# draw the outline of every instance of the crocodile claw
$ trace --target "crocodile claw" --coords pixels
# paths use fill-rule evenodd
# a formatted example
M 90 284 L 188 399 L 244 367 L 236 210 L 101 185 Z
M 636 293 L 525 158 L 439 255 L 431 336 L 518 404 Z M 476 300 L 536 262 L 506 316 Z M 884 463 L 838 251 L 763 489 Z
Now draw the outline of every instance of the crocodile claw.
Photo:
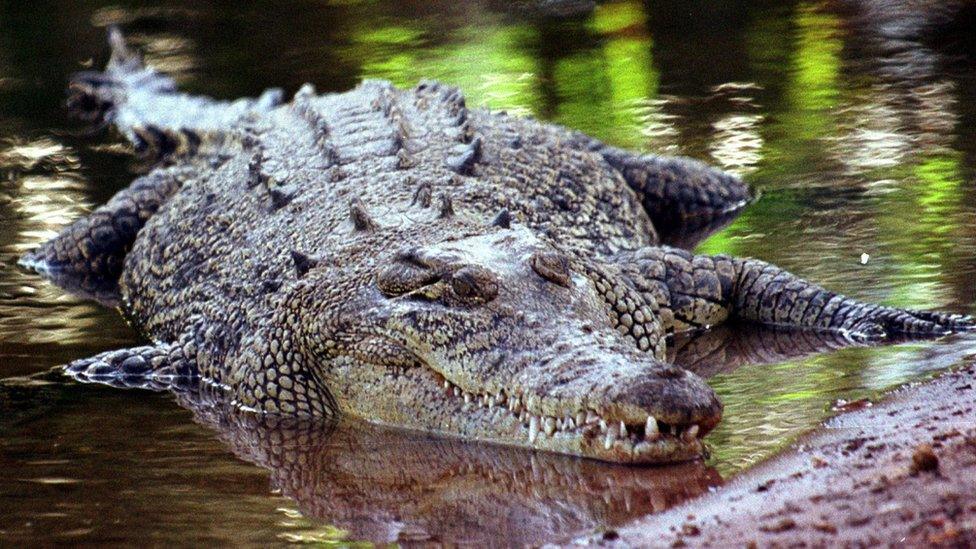
M 875 341 L 892 337 L 903 336 L 937 337 L 960 332 L 966 332 L 976 330 L 976 321 L 968 315 L 951 314 L 925 311 L 917 311 L 888 308 L 881 308 L 867 318 L 856 324 L 847 331 L 847 335 L 856 341 Z

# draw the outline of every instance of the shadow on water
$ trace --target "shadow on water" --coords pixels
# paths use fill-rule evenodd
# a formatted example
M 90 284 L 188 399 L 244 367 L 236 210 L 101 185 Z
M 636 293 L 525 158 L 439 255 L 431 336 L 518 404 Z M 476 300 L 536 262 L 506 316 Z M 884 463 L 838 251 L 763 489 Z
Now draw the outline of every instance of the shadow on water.
M 766 2 L 605 1 L 592 11 L 554 19 L 492 1 L 188 2 L 38 0 L 29 4 L 0 1 L 0 315 L 0 500 L 0 544 L 44 541 L 166 544 L 415 539 L 531 542 L 579 529 L 604 527 L 675 504 L 770 456 L 827 417 L 838 402 L 869 397 L 962 363 L 976 345 L 972 336 L 880 347 L 852 347 L 830 336 L 735 326 L 674 338 L 672 360 L 708 377 L 725 404 L 724 422 L 708 438 L 714 454 L 707 463 L 655 469 L 620 468 L 583 460 L 442 440 L 355 424 L 319 425 L 261 420 L 187 398 L 175 407 L 169 395 L 79 385 L 45 371 L 68 361 L 140 342 L 115 311 L 63 291 L 16 267 L 17 258 L 127 185 L 141 169 L 115 134 L 71 126 L 63 110 L 66 77 L 105 58 L 104 26 L 120 24 L 153 64 L 173 74 L 184 89 L 230 99 L 278 85 L 291 92 L 310 81 L 322 92 L 347 90 L 363 78 L 386 78 L 406 87 L 423 78 L 439 78 L 464 88 L 469 103 L 559 122 L 621 146 L 701 159 L 742 175 L 764 195 L 740 217 L 699 244 L 702 234 L 671 241 L 704 252 L 760 257 L 853 297 L 904 307 L 974 312 L 976 269 L 976 44 L 972 37 L 973 9 L 946 18 L 939 10 L 899 11 L 899 0 L 849 0 Z M 104 287 L 79 280 L 72 290 L 88 298 L 112 298 Z

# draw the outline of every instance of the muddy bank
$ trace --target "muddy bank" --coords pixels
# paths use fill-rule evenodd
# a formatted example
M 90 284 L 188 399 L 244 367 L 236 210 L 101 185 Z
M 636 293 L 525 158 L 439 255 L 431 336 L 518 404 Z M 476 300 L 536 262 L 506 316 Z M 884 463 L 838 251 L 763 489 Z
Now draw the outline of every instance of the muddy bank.
M 976 546 L 976 365 L 930 382 L 901 390 L 877 404 L 843 413 L 797 443 L 791 450 L 747 472 L 716 492 L 662 514 L 646 517 L 616 531 L 579 536 L 572 541 L 579 543 L 673 547 L 684 546 L 857 546 L 872 545 L 925 546 L 929 545 Z

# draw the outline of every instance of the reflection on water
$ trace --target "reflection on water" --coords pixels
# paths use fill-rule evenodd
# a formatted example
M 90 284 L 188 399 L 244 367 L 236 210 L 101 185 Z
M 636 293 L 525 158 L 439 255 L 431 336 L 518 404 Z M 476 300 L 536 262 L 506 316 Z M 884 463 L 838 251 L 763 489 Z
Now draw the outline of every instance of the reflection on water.
M 75 386 L 48 377 L 7 381 L 0 386 L 0 409 L 6 414 L 32 410 L 36 418 L 13 416 L 16 423 L 45 427 L 59 442 L 39 442 L 29 431 L 3 423 L 5 479 L 1 526 L 7 542 L 28 540 L 36 529 L 57 525 L 58 538 L 109 542 L 113 536 L 140 536 L 138 528 L 126 514 L 140 512 L 139 521 L 173 525 L 174 532 L 158 532 L 158 541 L 256 541 L 272 527 L 277 540 L 308 541 L 366 540 L 377 542 L 431 541 L 480 543 L 537 544 L 584 528 L 607 527 L 675 505 L 720 483 L 716 470 L 697 462 L 666 469 L 614 466 L 564 456 L 437 439 L 350 422 L 335 423 L 266 418 L 229 411 L 186 394 L 179 400 L 192 411 L 192 418 L 167 410 L 159 419 L 151 406 L 136 404 L 124 419 L 86 415 L 87 419 L 119 431 L 94 442 L 71 430 L 81 427 L 85 407 L 100 403 L 133 404 L 88 390 L 78 399 Z M 234 516 L 220 516 L 221 525 L 205 526 L 214 515 L 190 516 L 213 504 L 234 507 Z M 242 538 L 235 538 L 233 521 L 251 514 L 265 514 Z M 253 501 L 269 489 L 276 495 L 255 506 Z
M 324 91 L 346 90 L 362 78 L 388 78 L 403 86 L 431 76 L 460 85 L 474 104 L 557 121 L 622 146 L 702 159 L 743 175 L 764 193 L 738 220 L 697 247 L 704 252 L 761 257 L 851 296 L 898 306 L 974 312 L 976 267 L 976 47 L 969 18 L 949 26 L 932 24 L 926 10 L 886 9 L 899 1 L 753 2 L 606 1 L 591 13 L 551 20 L 508 9 L 508 3 L 470 0 L 269 3 L 137 2 L 41 0 L 30 5 L 0 1 L 0 309 L 0 378 L 28 376 L 78 357 L 139 342 L 115 312 L 59 290 L 14 266 L 19 255 L 129 183 L 137 169 L 113 135 L 70 126 L 61 108 L 67 74 L 105 59 L 104 25 L 121 24 L 156 65 L 171 71 L 187 90 L 227 97 L 254 95 L 273 85 L 293 91 L 308 80 Z M 202 427 L 164 395 L 104 390 L 52 379 L 22 378 L 4 383 L 0 392 L 0 467 L 0 541 L 24 541 L 41 533 L 68 541 L 249 542 L 409 536 L 464 537 L 474 512 L 510 541 L 517 531 L 542 533 L 614 522 L 661 506 L 657 493 L 668 505 L 718 480 L 706 467 L 627 472 L 590 463 L 339 426 L 330 434 L 298 426 L 271 426 L 195 410 Z M 835 400 L 865 397 L 968 360 L 974 337 L 815 354 L 839 343 L 809 334 L 726 330 L 675 340 L 675 360 L 711 377 L 726 406 L 725 421 L 709 438 L 714 454 L 708 465 L 726 477 L 771 454 L 826 417 Z M 471 470 L 450 465 L 459 460 L 478 464 Z M 415 467 L 426 451 L 430 470 Z M 610 478 L 627 488 L 607 489 Z
M 696 462 L 667 467 L 632 467 L 522 449 L 479 444 L 378 427 L 354 421 L 318 421 L 265 417 L 235 411 L 194 392 L 179 392 L 177 399 L 203 431 L 171 406 L 144 426 L 144 414 L 159 414 L 160 398 L 120 391 L 106 395 L 92 388 L 73 385 L 56 371 L 23 378 L 9 378 L 0 384 L 0 431 L 5 437 L 0 453 L 8 474 L 11 508 L 0 507 L 8 521 L 7 540 L 27 539 L 33 526 L 57 517 L 66 538 L 77 532 L 90 541 L 105 541 L 103 525 L 80 529 L 79 524 L 93 525 L 92 511 L 83 504 L 92 496 L 79 486 L 97 485 L 95 502 L 121 485 L 129 488 L 122 500 L 139 499 L 146 483 L 159 475 L 184 475 L 188 468 L 218 484 L 229 480 L 226 454 L 213 463 L 222 442 L 233 455 L 266 471 L 272 494 L 288 497 L 286 528 L 276 534 L 280 540 L 310 542 L 350 540 L 524 545 L 541 543 L 583 530 L 612 528 L 640 516 L 661 511 L 722 484 L 718 471 L 707 463 Z M 744 326 L 731 326 L 705 333 L 686 335 L 675 341 L 670 359 L 708 377 L 746 367 L 774 365 L 851 345 L 838 336 Z M 197 510 L 201 500 L 228 503 L 222 490 L 209 494 L 204 480 L 193 489 L 184 481 L 151 486 L 149 493 L 165 501 L 153 515 L 167 512 L 170 524 Z M 55 507 L 68 510 L 50 513 L 51 500 L 33 495 L 36 485 L 80 487 L 61 496 Z M 752 425 L 737 419 L 736 436 L 769 427 L 744 410 Z M 114 432 L 96 440 L 86 440 L 83 424 L 103 425 Z M 929 368 L 940 368 L 961 357 L 940 355 Z M 151 456 L 140 467 L 134 464 L 132 454 Z M 192 536 L 233 534 L 195 531 Z M 267 503 L 250 510 L 267 513 Z M 150 466 L 149 480 L 138 477 Z M 229 470 L 239 476 L 240 464 Z M 188 518 L 195 526 L 200 517 Z
M 644 514 L 660 511 L 702 493 L 719 482 L 716 471 L 699 462 L 668 468 L 647 468 L 610 465 L 558 455 L 424 437 L 354 422 L 326 425 L 286 419 L 261 418 L 193 404 L 195 420 L 215 430 L 235 454 L 242 459 L 268 469 L 273 489 L 294 500 L 304 517 L 320 519 L 340 530 L 342 538 L 386 542 L 504 543 L 515 546 L 541 543 L 580 529 L 614 526 Z M 307 535 L 294 534 L 288 538 L 303 541 L 321 540 L 320 531 Z

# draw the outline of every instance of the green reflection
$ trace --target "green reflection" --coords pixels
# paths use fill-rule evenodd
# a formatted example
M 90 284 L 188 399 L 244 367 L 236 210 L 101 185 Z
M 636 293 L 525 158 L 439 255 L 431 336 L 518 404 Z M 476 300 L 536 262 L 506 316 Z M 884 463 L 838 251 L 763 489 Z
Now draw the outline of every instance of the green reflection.
M 837 132 L 836 108 L 840 97 L 839 85 L 841 41 L 838 18 L 811 5 L 800 5 L 792 16 L 792 34 L 782 20 L 773 22 L 763 19 L 764 24 L 751 26 L 747 41 L 750 53 L 758 66 L 772 61 L 785 63 L 787 67 L 773 71 L 764 84 L 775 89 L 782 87 L 782 96 L 759 131 L 763 138 L 762 163 L 758 171 L 751 176 L 752 183 L 765 191 L 762 200 L 755 204 L 728 229 L 711 237 L 699 246 L 701 253 L 727 253 L 735 255 L 754 255 L 747 239 L 758 234 L 764 236 L 765 252 L 786 249 L 777 241 L 796 238 L 777 230 L 807 211 L 803 191 L 790 188 L 788 184 L 800 174 L 828 162 L 824 142 Z M 765 254 L 764 258 L 776 262 L 777 256 Z
M 462 28 L 450 33 L 445 41 L 429 45 L 423 38 L 429 34 L 425 30 L 394 25 L 366 32 L 356 38 L 355 53 L 364 57 L 361 72 L 363 77 L 388 79 L 398 86 L 409 87 L 424 79 L 436 79 L 458 86 L 463 90 L 470 104 L 499 109 L 507 109 L 516 113 L 531 114 L 542 110 L 537 83 L 537 64 L 528 47 L 535 39 L 535 31 L 526 24 L 508 25 L 489 19 L 477 27 Z
M 600 36 L 600 46 L 562 59 L 558 62 L 553 76 L 560 100 L 555 119 L 560 123 L 621 146 L 643 149 L 643 139 L 640 132 L 641 118 L 640 103 L 656 96 L 659 78 L 652 65 L 652 42 L 644 25 L 645 14 L 636 3 L 618 3 L 603 4 L 595 13 L 589 28 Z
M 898 166 L 884 175 L 902 180 L 901 191 L 886 204 L 887 211 L 879 211 L 878 224 L 891 233 L 891 243 L 886 247 L 894 265 L 892 276 L 904 281 L 891 293 L 890 302 L 896 306 L 915 307 L 925 303 L 938 303 L 944 291 L 938 282 L 943 273 L 957 269 L 956 251 L 952 236 L 960 231 L 960 217 L 964 217 L 964 204 L 959 200 L 964 182 L 962 171 L 962 154 L 952 151 L 946 151 L 939 154 L 919 158 L 915 163 Z
M 799 8 L 794 20 L 797 30 L 797 53 L 794 60 L 795 85 L 791 87 L 791 97 L 799 111 L 805 114 L 802 118 L 809 118 L 809 111 L 834 109 L 838 104 L 838 80 L 841 64 L 839 56 L 843 46 L 839 36 L 840 19 L 836 16 L 820 10 L 815 6 L 805 5 Z M 817 137 L 819 133 L 805 134 L 809 137 Z

